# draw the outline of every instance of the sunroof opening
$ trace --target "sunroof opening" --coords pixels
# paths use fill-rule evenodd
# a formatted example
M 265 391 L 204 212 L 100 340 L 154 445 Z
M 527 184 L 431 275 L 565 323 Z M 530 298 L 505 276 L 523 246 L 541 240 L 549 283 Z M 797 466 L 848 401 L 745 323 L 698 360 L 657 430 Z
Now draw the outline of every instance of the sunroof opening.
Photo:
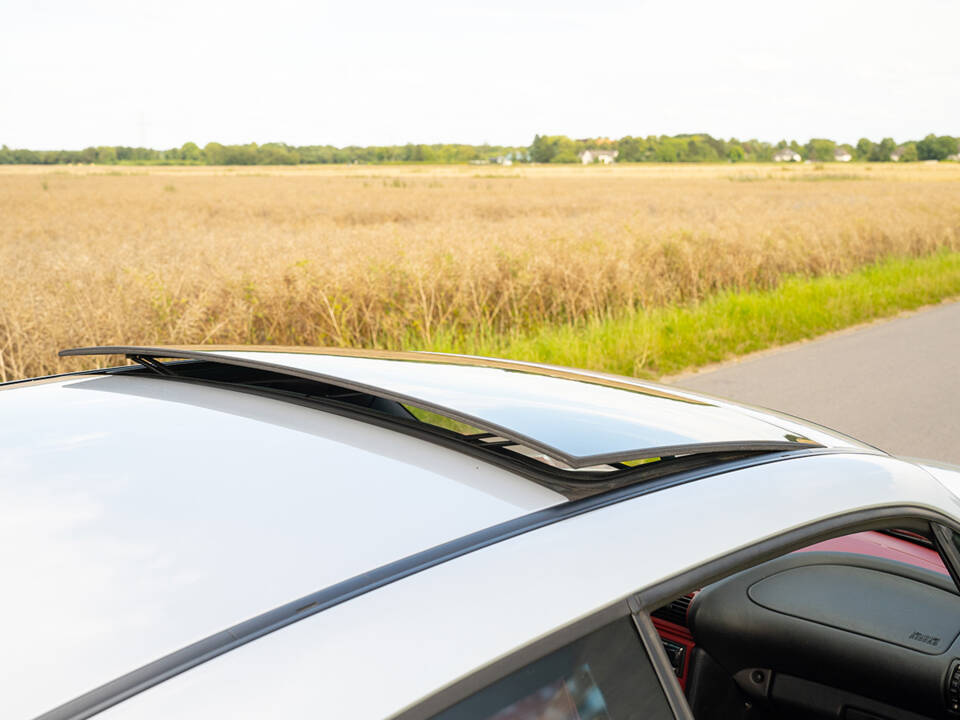
M 663 458 L 657 457 L 650 457 L 648 458 L 644 458 L 633 460 L 622 461 L 618 463 L 627 467 L 634 467 L 659 461 Z
M 441 415 L 432 411 L 423 409 L 409 404 L 402 404 L 402 406 L 416 419 L 422 423 L 446 429 L 459 434 L 468 436 L 481 434 L 486 435 L 488 434 L 484 431 L 455 419 Z
M 464 422 L 411 404 L 392 401 L 370 394 L 353 391 L 304 379 L 251 368 L 194 361 L 174 361 L 161 364 L 180 378 L 230 383 L 235 386 L 270 390 L 284 394 L 296 395 L 308 399 L 325 399 L 361 407 L 384 415 L 412 420 L 424 425 L 460 435 L 467 442 L 489 448 L 492 452 L 501 452 L 535 461 L 551 469 L 573 474 L 592 473 L 608 474 L 661 460 L 655 457 L 578 467 L 573 467 L 561 460 L 539 450 L 493 434 Z M 146 370 L 157 370 L 155 366 Z
M 562 461 L 543 452 L 490 433 L 455 419 L 409 404 L 403 404 L 402 407 L 421 423 L 451 431 L 463 435 L 466 439 L 475 441 L 486 447 L 497 448 L 534 460 L 556 469 L 572 472 L 596 472 L 607 473 L 655 460 L 653 458 L 626 463 L 606 464 L 575 468 Z
M 64 355 L 121 353 L 164 374 L 158 359 L 181 358 L 262 369 L 275 375 L 284 375 L 328 386 L 340 386 L 342 402 L 353 402 L 348 393 L 391 401 L 395 409 L 410 417 L 403 405 L 409 404 L 505 437 L 577 468 L 693 453 L 790 451 L 819 444 L 812 439 L 799 435 L 790 420 L 779 419 L 775 422 L 753 413 L 639 383 L 577 372 L 487 359 L 389 353 L 365 355 L 363 351 L 331 351 L 302 352 L 297 349 L 138 348 L 133 345 L 63 351 Z
M 657 391 L 646 397 L 643 390 L 598 386 L 600 379 L 570 379 L 499 367 L 457 366 L 404 360 L 396 365 L 381 359 L 236 351 L 215 353 L 199 349 L 129 347 L 68 350 L 65 355 L 118 353 L 142 365 L 138 368 L 116 368 L 106 372 L 127 372 L 216 385 L 246 392 L 265 393 L 415 435 L 493 462 L 564 494 L 571 499 L 697 467 L 766 453 L 792 451 L 816 444 L 796 435 L 784 440 L 783 429 L 761 423 L 754 436 L 738 437 L 747 427 L 728 432 L 726 412 L 721 407 L 699 402 L 691 415 L 685 399 L 675 403 L 669 394 Z M 612 392 L 612 406 L 605 399 Z
M 418 422 L 443 429 L 462 435 L 467 439 L 477 441 L 486 447 L 495 447 L 542 463 L 552 468 L 570 472 L 608 473 L 658 461 L 659 457 L 644 458 L 615 463 L 601 464 L 577 468 L 572 467 L 563 461 L 543 452 L 490 433 L 455 419 L 409 404 L 401 404 Z

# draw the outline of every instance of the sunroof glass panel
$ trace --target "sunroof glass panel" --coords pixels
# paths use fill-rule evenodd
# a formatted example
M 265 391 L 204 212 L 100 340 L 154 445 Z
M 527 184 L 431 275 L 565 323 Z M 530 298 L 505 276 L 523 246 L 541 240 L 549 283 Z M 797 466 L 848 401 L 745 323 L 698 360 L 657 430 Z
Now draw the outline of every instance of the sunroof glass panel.
M 604 386 L 601 380 L 560 378 L 519 369 L 387 359 L 287 353 L 220 352 L 226 356 L 279 364 L 290 368 L 328 375 L 414 401 L 416 406 L 449 416 L 443 409 L 452 410 L 455 419 L 517 439 L 527 439 L 526 445 L 555 450 L 554 456 L 565 460 L 587 459 L 646 449 L 733 442 L 778 443 L 805 441 L 778 426 L 728 408 L 637 386 L 635 390 Z

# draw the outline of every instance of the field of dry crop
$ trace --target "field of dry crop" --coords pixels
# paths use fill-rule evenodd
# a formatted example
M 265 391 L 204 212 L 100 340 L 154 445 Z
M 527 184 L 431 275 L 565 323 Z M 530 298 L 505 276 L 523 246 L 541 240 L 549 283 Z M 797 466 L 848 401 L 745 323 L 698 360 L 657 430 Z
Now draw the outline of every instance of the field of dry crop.
M 68 346 L 117 343 L 243 343 L 425 347 L 462 338 L 500 334 L 678 302 L 694 302 L 722 288 L 773 287 L 784 274 L 816 275 L 848 271 L 890 255 L 919 256 L 942 247 L 960 249 L 960 165 L 896 165 L 822 166 L 651 166 L 535 168 L 435 167 L 368 167 L 267 169 L 167 168 L 1 168 L 0 178 L 0 380 L 80 368 L 79 361 L 58 361 L 55 351 Z

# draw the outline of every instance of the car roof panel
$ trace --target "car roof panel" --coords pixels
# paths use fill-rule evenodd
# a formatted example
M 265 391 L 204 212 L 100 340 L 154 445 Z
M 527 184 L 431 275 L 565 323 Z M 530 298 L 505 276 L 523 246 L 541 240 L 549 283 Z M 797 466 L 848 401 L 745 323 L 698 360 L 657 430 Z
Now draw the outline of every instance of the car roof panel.
M 375 426 L 259 396 L 129 374 L 69 376 L 37 384 L 11 387 L 0 394 L 0 562 L 5 588 L 0 595 L 0 633 L 4 638 L 0 675 L 6 680 L 0 702 L 1 717 L 30 717 L 158 657 L 263 612 L 376 567 L 470 533 L 564 501 L 561 495 L 468 456 Z

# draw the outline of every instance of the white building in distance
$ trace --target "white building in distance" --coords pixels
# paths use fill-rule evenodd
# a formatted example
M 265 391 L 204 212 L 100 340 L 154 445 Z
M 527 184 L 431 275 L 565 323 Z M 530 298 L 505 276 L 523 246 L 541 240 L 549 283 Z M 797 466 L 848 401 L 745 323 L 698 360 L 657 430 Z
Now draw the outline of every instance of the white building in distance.
M 776 162 L 801 162 L 802 158 L 797 152 L 789 148 L 783 148 L 774 153 L 772 159 Z
M 590 149 L 584 151 L 579 154 L 579 158 L 583 164 L 590 164 L 595 162 L 599 162 L 605 164 L 610 164 L 614 162 L 619 153 L 619 150 L 610 150 Z

